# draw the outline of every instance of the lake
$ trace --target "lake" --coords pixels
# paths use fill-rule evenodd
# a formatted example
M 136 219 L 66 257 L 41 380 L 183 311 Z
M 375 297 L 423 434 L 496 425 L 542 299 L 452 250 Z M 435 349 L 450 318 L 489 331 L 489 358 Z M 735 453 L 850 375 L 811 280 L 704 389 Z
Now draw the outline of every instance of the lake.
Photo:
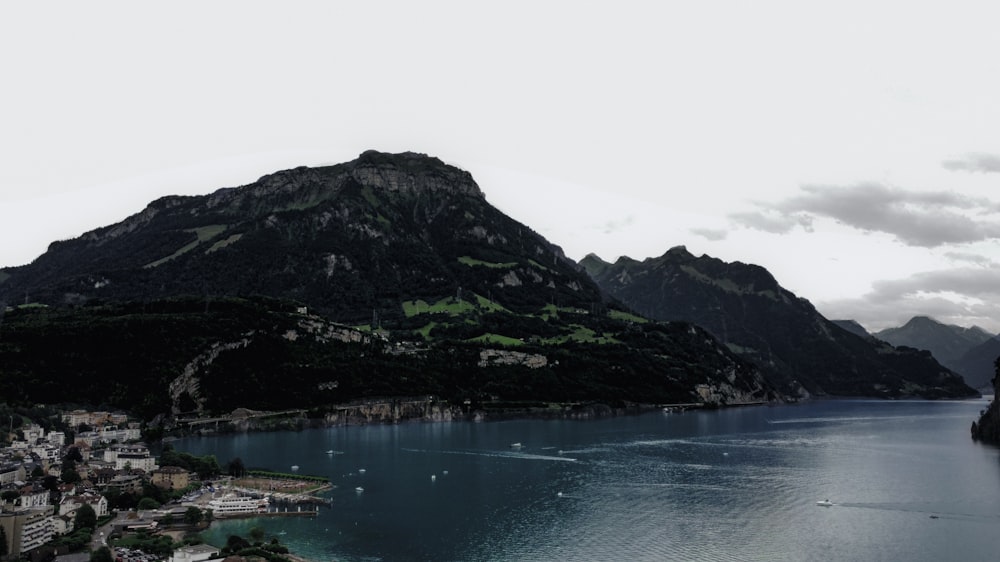
M 199 455 L 214 454 L 222 465 L 239 456 L 247 466 L 288 472 L 296 464 L 300 473 L 328 476 L 337 487 L 328 494 L 333 503 L 315 518 L 266 518 L 217 522 L 204 536 L 209 543 L 223 546 L 229 534 L 247 535 L 251 527 L 260 526 L 300 555 L 316 561 L 703 560 L 995 560 L 1000 556 L 1000 455 L 997 448 L 973 443 L 968 429 L 987 401 L 890 401 L 840 400 L 672 414 L 659 413 L 588 421 L 523 420 L 496 422 L 419 423 L 187 438 L 173 443 L 176 449 Z M 824 508 L 815 502 L 828 498 L 834 505 Z

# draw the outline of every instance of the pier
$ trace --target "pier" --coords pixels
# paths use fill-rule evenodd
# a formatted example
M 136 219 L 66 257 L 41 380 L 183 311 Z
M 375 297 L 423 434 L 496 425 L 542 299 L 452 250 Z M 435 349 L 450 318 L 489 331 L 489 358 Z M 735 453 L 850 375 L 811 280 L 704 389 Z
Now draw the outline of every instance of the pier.
M 269 517 L 314 517 L 318 515 L 318 510 L 310 509 L 303 510 L 301 507 L 297 510 L 288 511 L 287 507 L 284 511 L 279 510 L 250 513 L 239 513 L 214 516 L 217 519 L 233 519 L 246 518 Z

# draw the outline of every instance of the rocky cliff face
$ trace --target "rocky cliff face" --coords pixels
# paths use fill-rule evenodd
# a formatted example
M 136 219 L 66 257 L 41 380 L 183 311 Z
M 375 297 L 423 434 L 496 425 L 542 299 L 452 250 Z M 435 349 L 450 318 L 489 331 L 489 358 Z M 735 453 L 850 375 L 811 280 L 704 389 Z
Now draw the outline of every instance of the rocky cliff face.
M 1000 356 L 995 361 L 995 376 L 993 380 L 994 399 L 978 421 L 973 422 L 971 429 L 972 439 L 990 443 L 1000 445 L 1000 404 L 996 399 L 1000 394 Z

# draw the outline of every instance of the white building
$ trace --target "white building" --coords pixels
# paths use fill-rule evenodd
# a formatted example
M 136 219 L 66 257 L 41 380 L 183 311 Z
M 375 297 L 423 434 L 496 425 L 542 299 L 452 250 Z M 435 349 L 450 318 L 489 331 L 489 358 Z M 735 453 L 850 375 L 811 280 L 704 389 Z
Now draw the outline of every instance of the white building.
M 53 531 L 54 535 L 59 536 L 65 535 L 73 531 L 73 519 L 65 516 L 55 516 L 50 518 L 52 522 Z
M 103 411 L 96 411 L 92 412 L 84 410 L 75 410 L 62 414 L 62 420 L 70 426 L 76 428 L 83 424 L 94 426 L 100 426 L 106 424 L 118 424 L 127 422 L 127 415 L 120 413 L 111 413 Z
M 115 462 L 115 470 L 124 470 L 125 468 L 140 469 L 144 471 L 149 472 L 158 468 L 155 457 L 151 456 L 148 449 L 145 445 L 138 444 L 134 445 L 124 445 L 112 447 L 105 451 L 103 459 L 107 462 Z
M 0 485 L 8 484 L 19 481 L 23 483 L 26 479 L 27 474 L 22 463 L 17 462 L 0 466 Z
M 62 414 L 62 421 L 74 428 L 86 423 L 90 424 L 90 413 L 85 410 L 76 410 Z
M 108 503 L 106 498 L 102 495 L 89 493 L 63 496 L 59 506 L 59 515 L 70 517 L 75 516 L 77 510 L 85 504 L 91 506 L 98 518 L 108 514 Z
M 110 443 L 116 441 L 122 443 L 138 440 L 141 436 L 141 432 L 139 428 L 134 428 L 130 427 L 125 429 L 111 428 L 102 428 L 99 433 L 99 439 L 101 442 Z
M 17 500 L 17 504 L 23 508 L 41 508 L 49 505 L 50 491 L 40 487 L 32 487 L 30 485 L 26 488 L 21 490 L 21 494 Z
M 168 562 L 204 562 L 212 560 L 219 559 L 220 548 L 205 544 L 186 546 L 174 550 L 173 554 L 168 560 Z
M 98 433 L 94 431 L 88 432 L 82 432 L 77 434 L 75 438 L 75 442 L 81 442 L 85 444 L 90 447 L 93 447 L 101 442 L 100 437 Z
M 45 431 L 42 427 L 32 424 L 22 428 L 22 432 L 24 436 L 24 440 L 30 445 L 38 444 L 36 443 L 45 437 Z
M 44 460 L 51 461 L 55 461 L 59 459 L 61 450 L 59 447 L 46 442 L 40 445 L 37 445 L 30 448 L 30 452 L 34 453 Z
M 27 511 L 21 519 L 20 548 L 21 552 L 29 551 L 41 546 L 52 539 L 54 533 L 53 522 L 50 516 L 51 508 L 36 508 Z

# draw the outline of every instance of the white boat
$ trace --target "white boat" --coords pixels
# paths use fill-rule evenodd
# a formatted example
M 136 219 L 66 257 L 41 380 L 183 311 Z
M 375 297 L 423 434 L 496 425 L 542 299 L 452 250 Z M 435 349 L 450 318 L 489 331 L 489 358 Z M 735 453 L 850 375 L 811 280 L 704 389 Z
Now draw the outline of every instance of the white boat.
M 834 505 L 834 503 L 827 499 L 823 500 L 821 500 L 816 502 L 817 506 L 829 507 Z
M 291 470 L 296 471 L 299 469 L 299 465 L 292 465 L 291 468 Z
M 355 488 L 355 491 L 359 493 L 364 492 L 364 488 L 359 486 Z
M 523 445 L 519 442 L 515 442 L 510 445 L 511 448 L 521 448 L 522 446 Z
M 212 510 L 214 516 L 224 516 L 238 514 L 245 514 L 262 513 L 266 512 L 269 503 L 267 498 L 256 498 L 245 496 L 237 496 L 234 494 L 226 494 L 224 497 L 212 499 L 208 504 L 208 509 Z
M 326 454 L 330 455 L 334 454 L 334 450 L 331 449 L 326 451 Z

